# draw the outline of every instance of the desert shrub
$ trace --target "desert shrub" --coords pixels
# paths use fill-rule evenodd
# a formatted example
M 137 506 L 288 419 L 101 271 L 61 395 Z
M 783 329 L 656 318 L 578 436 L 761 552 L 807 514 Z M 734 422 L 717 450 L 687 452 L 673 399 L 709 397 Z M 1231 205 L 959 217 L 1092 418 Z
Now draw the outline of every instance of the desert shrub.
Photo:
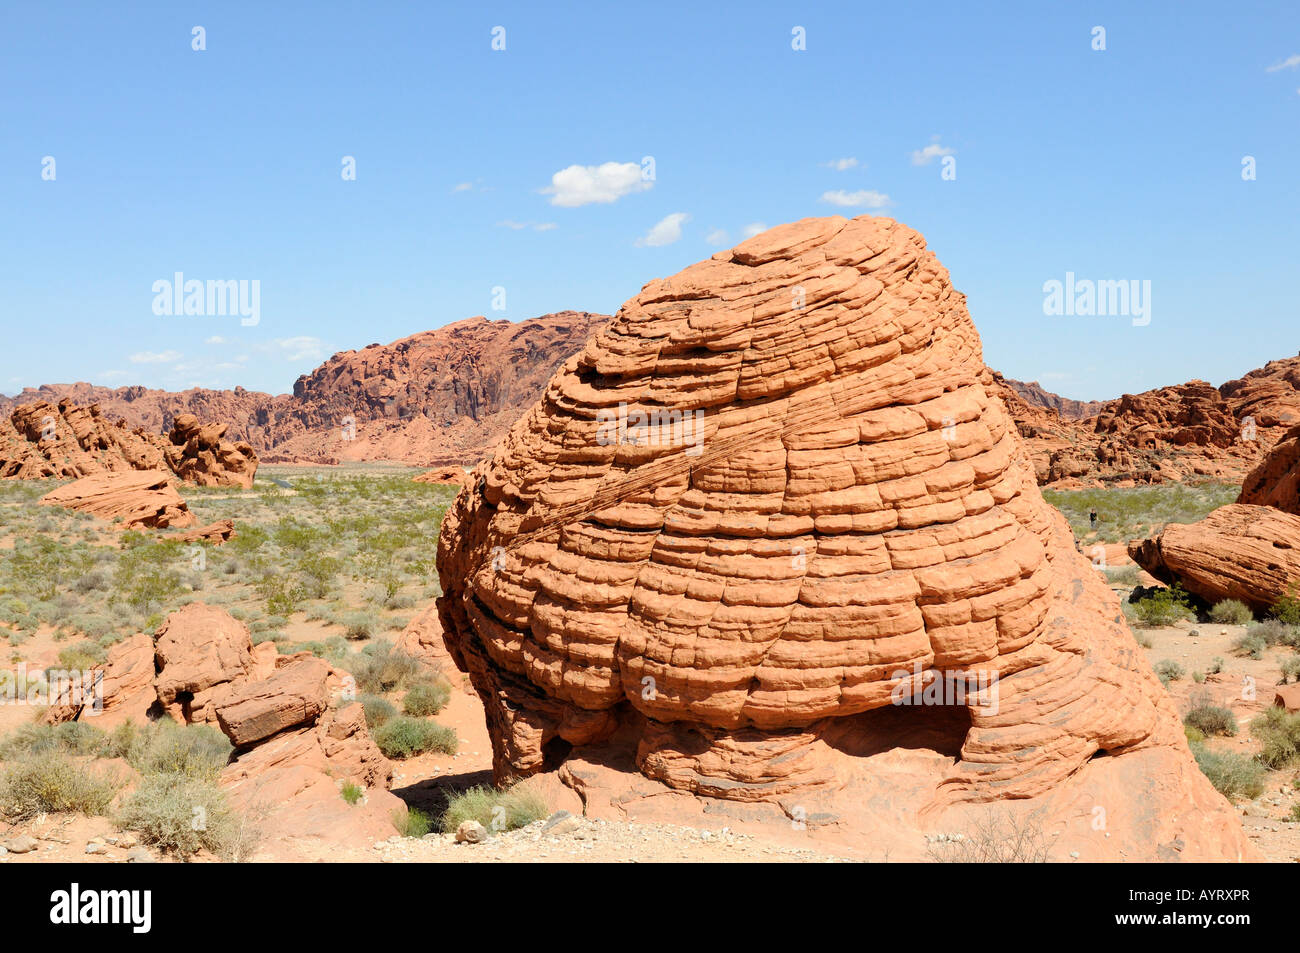
M 1265 766 L 1257 760 L 1237 753 L 1213 751 L 1201 743 L 1192 743 L 1191 747 L 1198 766 L 1220 793 L 1232 800 L 1257 797 L 1264 789 Z
M 1245 625 L 1253 620 L 1253 614 L 1249 608 L 1239 600 L 1227 599 L 1216 603 L 1209 612 L 1210 621 L 1220 624 L 1228 624 Z
M 338 622 L 345 627 L 345 638 L 355 641 L 372 638 L 378 630 L 378 619 L 374 613 L 362 612 L 350 613 Z
M 76 755 L 89 755 L 101 753 L 107 737 L 103 731 L 88 723 L 77 721 L 72 721 L 54 725 L 30 723 L 21 726 L 8 736 L 0 746 L 0 756 L 7 760 L 26 754 L 38 754 L 53 752 Z
M 1284 660 L 1281 665 L 1281 683 L 1285 684 L 1289 680 L 1293 679 L 1300 683 L 1300 656 L 1293 656 Z
M 394 811 L 392 818 L 395 828 L 402 837 L 420 838 L 432 831 L 432 819 L 424 812 L 415 808 L 410 808 L 404 811 L 400 809 Z
M 528 786 L 517 784 L 505 790 L 498 790 L 489 786 L 476 786 L 451 797 L 441 820 L 443 832 L 453 833 L 467 820 L 477 821 L 489 831 L 494 833 L 522 827 L 547 816 L 549 812 L 545 800 Z
M 1258 660 L 1262 658 L 1263 653 L 1268 646 L 1266 639 L 1260 634 L 1249 631 L 1234 641 L 1232 648 L 1235 654 Z
M 1280 645 L 1297 645 L 1300 628 L 1276 619 L 1270 619 L 1250 624 L 1247 629 L 1247 634 L 1261 640 L 1269 647 Z
M 1223 657 L 1216 656 L 1214 657 L 1208 670 L 1208 674 L 1218 674 L 1222 672 L 1225 664 Z
M 58 655 L 58 663 L 61 668 L 68 671 L 86 671 L 97 665 L 105 663 L 107 655 L 106 650 L 96 642 L 84 640 L 62 649 Z
M 1173 625 L 1179 621 L 1194 618 L 1195 613 L 1185 592 L 1177 583 L 1168 588 L 1142 591 L 1143 595 L 1133 601 L 1136 618 L 1140 624 L 1153 627 Z
M 451 698 L 452 686 L 442 678 L 417 682 L 411 686 L 403 700 L 403 712 L 408 715 L 424 717 L 436 714 L 447 705 Z
M 1136 586 L 1138 582 L 1138 567 L 1131 565 L 1107 568 L 1104 571 L 1109 584 L 1123 586 Z
M 168 773 L 146 777 L 123 804 L 116 819 L 120 827 L 138 832 L 143 843 L 186 857 L 205 849 L 222 858 L 231 859 L 238 834 L 236 819 L 227 804 L 224 793 L 212 779 Z
M 1201 730 L 1190 725 L 1184 724 L 1184 733 L 1188 742 L 1203 742 L 1206 736 Z
M 361 696 L 359 700 L 362 704 L 367 725 L 372 731 L 398 715 L 397 708 L 393 703 L 382 697 L 371 694 L 366 694 Z
M 422 675 L 424 670 L 420 662 L 405 652 L 394 650 L 390 642 L 376 642 L 367 647 L 365 651 L 342 662 L 351 671 L 361 691 L 376 694 L 380 694 L 403 689 Z
M 348 654 L 348 648 L 344 639 L 340 636 L 334 636 L 324 640 L 315 640 L 295 643 L 283 642 L 277 642 L 278 651 L 282 654 L 291 654 L 301 651 L 305 651 L 331 662 L 335 663 L 342 662 Z
M 1219 706 L 1202 704 L 1192 708 L 1184 717 L 1184 724 L 1198 730 L 1204 735 L 1234 736 L 1237 732 L 1237 720 L 1229 709 Z
M 1154 667 L 1155 672 L 1162 683 L 1166 684 L 1171 681 L 1179 680 L 1185 677 L 1186 673 L 1185 669 L 1179 662 L 1169 659 L 1164 659 L 1157 663 Z
M 1000 812 L 989 810 L 975 820 L 969 833 L 964 832 L 931 842 L 928 851 L 933 861 L 955 863 L 1043 863 L 1049 861 L 1055 837 L 1044 832 L 1041 816 L 1037 813 L 1019 814 L 1006 809 Z
M 59 751 L 48 750 L 27 754 L 7 765 L 0 779 L 0 813 L 13 822 L 46 813 L 76 813 L 98 816 L 106 811 L 115 794 L 116 786 L 111 780 L 94 776 L 69 755 Z
M 1273 770 L 1294 763 L 1300 750 L 1300 714 L 1288 714 L 1283 708 L 1272 706 L 1251 722 L 1251 732 L 1261 745 L 1259 760 Z
M 1300 599 L 1297 595 L 1296 584 L 1292 583 L 1287 589 L 1287 593 L 1270 609 L 1270 616 L 1289 626 L 1300 626 Z
M 144 775 L 172 775 L 194 780 L 214 780 L 227 763 L 233 747 L 227 738 L 213 726 L 205 724 L 182 726 L 167 719 L 134 730 L 120 739 L 125 743 L 117 753 Z
M 364 793 L 362 787 L 351 781 L 346 781 L 340 790 L 341 797 L 350 805 L 355 805 L 360 801 Z
M 454 730 L 423 719 L 400 716 L 386 721 L 375 732 L 373 736 L 375 742 L 385 756 L 394 759 L 403 759 L 414 755 L 432 751 L 455 754 L 459 740 Z

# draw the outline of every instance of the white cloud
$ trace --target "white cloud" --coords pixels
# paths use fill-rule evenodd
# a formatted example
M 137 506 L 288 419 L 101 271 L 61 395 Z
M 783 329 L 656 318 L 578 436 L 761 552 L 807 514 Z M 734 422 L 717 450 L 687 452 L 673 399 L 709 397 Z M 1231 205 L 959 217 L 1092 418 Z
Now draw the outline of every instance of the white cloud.
M 841 172 L 859 166 L 859 160 L 854 157 L 846 157 L 829 161 L 824 164 L 828 167 Z
M 706 242 L 712 245 L 720 247 L 729 243 L 729 236 L 726 230 L 722 229 L 715 229 L 706 234 Z
M 179 359 L 183 356 L 180 352 L 173 350 L 167 350 L 160 352 L 149 352 L 151 351 L 138 352 L 129 356 L 129 360 L 133 363 L 168 363 L 173 362 Z
M 891 204 L 890 196 L 873 190 L 862 190 L 850 193 L 843 190 L 827 191 L 821 197 L 821 201 L 843 207 L 864 207 L 874 209 L 883 208 Z
M 225 339 L 220 336 L 212 336 L 204 340 L 205 345 L 220 345 L 225 343 Z
M 531 229 L 542 232 L 553 230 L 558 227 L 555 223 L 537 223 L 521 222 L 513 220 L 505 220 L 497 223 L 498 227 L 504 227 L 513 230 L 518 230 Z
M 643 238 L 637 240 L 635 244 L 639 247 L 659 247 L 671 244 L 679 240 L 682 234 L 681 226 L 690 219 L 688 213 L 678 212 L 670 214 L 655 224 Z
M 1287 69 L 1294 69 L 1300 66 L 1300 54 L 1294 54 L 1279 62 L 1266 68 L 1266 72 L 1275 72 Z
M 768 226 L 764 223 L 760 222 L 755 222 L 744 226 L 742 229 L 742 236 L 746 239 L 751 238 L 767 230 Z
M 954 149 L 942 146 L 935 142 L 919 150 L 915 150 L 910 153 L 912 165 L 928 165 L 934 158 L 951 155 L 955 153 Z
M 276 353 L 287 361 L 320 360 L 323 356 L 321 339 L 311 336 L 297 336 L 288 338 L 278 338 L 259 346 L 259 350 Z
M 618 163 L 610 161 L 597 166 L 572 165 L 555 173 L 550 187 L 542 189 L 540 193 L 551 195 L 551 205 L 565 207 L 576 207 L 596 203 L 611 203 L 626 195 L 647 190 L 653 186 L 653 180 L 643 180 L 641 166 L 636 162 Z
M 463 182 L 455 185 L 452 190 L 454 192 L 463 192 L 472 190 L 473 184 L 469 182 Z

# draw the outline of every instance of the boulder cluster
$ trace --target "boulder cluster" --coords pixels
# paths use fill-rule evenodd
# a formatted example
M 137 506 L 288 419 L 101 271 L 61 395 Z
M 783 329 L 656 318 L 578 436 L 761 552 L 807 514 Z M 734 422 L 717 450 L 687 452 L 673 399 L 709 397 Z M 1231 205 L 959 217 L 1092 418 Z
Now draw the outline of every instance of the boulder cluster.
M 393 767 L 370 738 L 361 703 L 353 700 L 352 677 L 307 652 L 280 656 L 272 642 L 253 646 L 248 628 L 220 608 L 194 602 L 170 614 L 153 636 L 138 634 L 113 646 L 91 678 L 102 678 L 98 709 L 91 698 L 78 697 L 73 704 L 53 704 L 43 717 L 51 723 L 83 719 L 107 730 L 129 719 L 138 724 L 165 717 L 181 724 L 211 724 L 225 734 L 235 749 L 219 780 L 238 807 L 274 816 L 274 829 L 295 834 L 328 832 L 331 824 L 356 827 L 362 820 L 370 823 L 356 838 L 361 844 L 391 832 L 391 813 L 403 806 L 389 791 Z M 367 791 L 368 812 L 349 812 L 338 790 L 347 781 Z
M 225 425 L 203 424 L 191 413 L 178 416 L 166 436 L 128 427 L 121 421 L 112 424 L 102 416 L 99 405 L 79 406 L 64 398 L 57 405 L 44 401 L 20 405 L 0 425 L 0 478 L 34 479 L 49 478 L 73 479 L 134 471 L 168 471 L 184 482 L 208 486 L 251 487 L 259 460 L 248 443 L 224 441 Z

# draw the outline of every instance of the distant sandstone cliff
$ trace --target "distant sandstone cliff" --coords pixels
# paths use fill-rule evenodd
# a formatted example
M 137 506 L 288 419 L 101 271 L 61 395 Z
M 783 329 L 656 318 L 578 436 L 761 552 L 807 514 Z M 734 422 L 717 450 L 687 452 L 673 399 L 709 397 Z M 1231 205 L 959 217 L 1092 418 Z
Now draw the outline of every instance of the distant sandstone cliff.
M 493 449 L 526 407 L 536 400 L 553 372 L 611 318 L 606 315 L 566 310 L 517 323 L 474 317 L 382 345 L 341 352 L 295 382 L 292 394 L 272 395 L 243 389 L 170 392 L 136 386 L 113 389 L 82 383 L 28 389 L 13 399 L 0 397 L 0 414 L 6 417 L 20 404 L 68 398 L 77 405 L 99 404 L 103 417 L 156 433 L 166 432 L 184 414 L 227 425 L 226 439 L 247 442 L 264 462 L 392 460 L 430 467 L 473 464 Z M 1105 401 L 1077 401 L 1049 392 L 1036 382 L 1024 383 L 991 371 L 994 389 L 1010 409 L 1041 484 L 1065 487 L 1103 483 L 1123 485 L 1193 479 L 1241 480 L 1293 424 L 1300 424 L 1300 356 L 1274 361 L 1218 388 L 1199 380 Z

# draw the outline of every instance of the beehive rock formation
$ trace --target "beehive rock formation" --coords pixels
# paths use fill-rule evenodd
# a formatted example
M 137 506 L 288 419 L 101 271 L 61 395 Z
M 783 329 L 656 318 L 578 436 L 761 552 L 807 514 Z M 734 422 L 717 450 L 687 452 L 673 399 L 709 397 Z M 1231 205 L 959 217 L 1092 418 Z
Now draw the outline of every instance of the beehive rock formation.
M 485 703 L 498 781 L 545 770 L 581 746 L 631 741 L 640 772 L 673 788 L 734 800 L 763 801 L 846 784 L 844 726 L 923 692 L 937 676 L 981 674 L 998 688 L 996 704 L 958 706 L 969 720 L 957 763 L 934 782 L 933 803 L 1035 797 L 1082 769 L 1092 756 L 1161 748 L 1182 793 L 1231 817 L 1190 761 L 1176 713 L 1118 618 L 1118 603 L 1074 547 L 1066 523 L 1043 503 L 1013 425 L 991 386 L 965 302 L 918 233 L 889 219 L 832 217 L 780 226 L 667 279 L 652 282 L 551 379 L 544 395 L 460 494 L 441 527 L 438 561 L 444 595 L 438 603 L 448 646 Z

